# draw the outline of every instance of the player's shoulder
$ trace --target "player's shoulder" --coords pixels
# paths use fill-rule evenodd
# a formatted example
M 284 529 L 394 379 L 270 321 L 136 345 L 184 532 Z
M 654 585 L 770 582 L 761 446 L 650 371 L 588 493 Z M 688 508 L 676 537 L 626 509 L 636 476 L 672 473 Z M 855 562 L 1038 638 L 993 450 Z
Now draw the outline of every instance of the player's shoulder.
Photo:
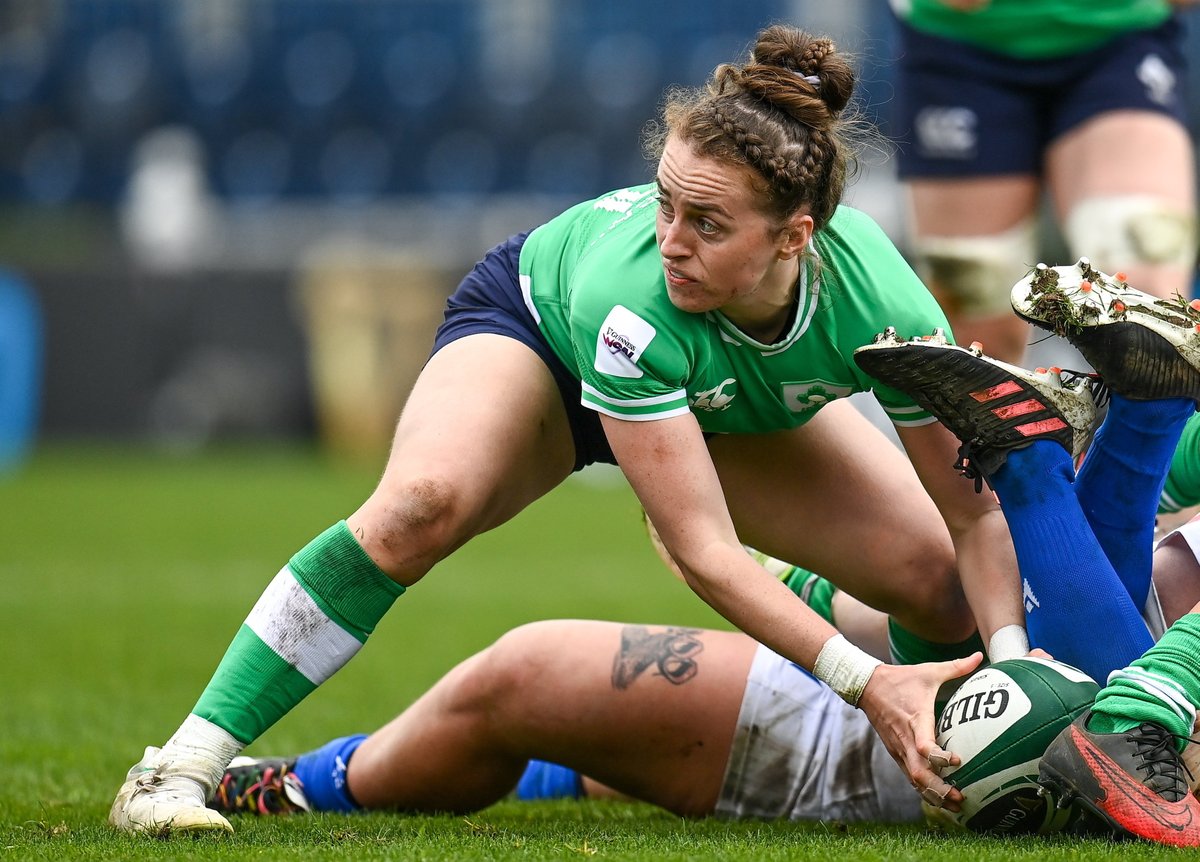
M 895 243 L 872 216 L 853 207 L 839 206 L 827 225 L 815 235 L 813 243 L 825 286 L 835 293 L 841 289 L 849 289 L 861 293 L 893 293 L 902 287 L 923 288 Z
M 843 204 L 836 208 L 823 232 L 827 235 L 852 240 L 882 242 L 892 246 L 891 240 L 876 219 L 863 210 Z
M 636 232 L 645 226 L 646 218 L 655 199 L 655 186 L 647 184 L 616 189 L 573 205 L 534 229 L 526 241 L 525 248 L 540 250 L 544 247 L 574 246 L 581 252 L 591 249 L 620 233 L 617 229 L 626 226 Z
M 643 234 L 647 225 L 653 223 L 654 205 L 657 199 L 657 188 L 652 184 L 643 184 L 610 191 L 574 207 L 570 212 L 570 218 L 579 225 L 589 249 L 603 249 L 624 243 L 630 234 Z
M 824 305 L 833 309 L 840 335 L 853 347 L 866 343 L 887 324 L 918 335 L 949 326 L 935 300 L 892 240 L 875 219 L 864 211 L 847 206 L 839 206 L 833 217 L 815 239 Z

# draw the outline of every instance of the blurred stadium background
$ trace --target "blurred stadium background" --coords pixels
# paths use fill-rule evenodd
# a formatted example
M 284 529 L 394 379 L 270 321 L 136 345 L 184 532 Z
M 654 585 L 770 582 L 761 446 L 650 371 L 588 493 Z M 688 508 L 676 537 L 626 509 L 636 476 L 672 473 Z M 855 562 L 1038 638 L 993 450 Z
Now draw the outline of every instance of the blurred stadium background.
M 669 84 L 699 85 L 716 63 L 740 53 L 760 26 L 780 19 L 831 34 L 859 58 L 862 106 L 886 134 L 894 49 L 885 0 L 747 0 L 685 4 L 668 0 L 599 3 L 580 0 L 0 0 L 0 370 L 0 461 L 16 465 L 35 440 L 118 438 L 189 451 L 229 438 L 319 438 L 333 451 L 376 456 L 383 451 L 402 397 L 428 348 L 444 296 L 483 250 L 576 200 L 650 177 L 639 150 L 639 132 Z M 875 156 L 850 195 L 904 245 L 903 209 L 889 161 Z

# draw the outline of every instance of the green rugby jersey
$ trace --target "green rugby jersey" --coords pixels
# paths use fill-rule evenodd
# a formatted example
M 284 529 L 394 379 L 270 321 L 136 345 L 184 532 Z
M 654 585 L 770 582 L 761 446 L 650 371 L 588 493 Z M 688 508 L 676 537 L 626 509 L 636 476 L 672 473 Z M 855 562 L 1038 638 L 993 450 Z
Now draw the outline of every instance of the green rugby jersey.
M 1125 32 L 1158 26 L 1171 15 L 1169 0 L 992 0 L 980 9 L 962 13 L 949 8 L 940 0 L 890 0 L 897 15 L 914 28 L 938 36 L 971 44 L 989 51 L 1019 58 L 1052 58 L 1072 55 L 1094 48 Z
M 851 354 L 889 325 L 905 337 L 928 334 L 936 327 L 949 328 L 941 309 L 881 229 L 862 212 L 843 206 L 812 241 L 820 262 L 815 275 L 811 266 L 803 273 L 795 324 L 779 342 L 764 345 L 747 336 L 717 311 L 699 314 L 680 311 L 670 302 L 655 236 L 656 187 L 647 185 L 616 191 L 576 206 L 530 233 L 520 253 L 519 270 L 524 298 L 552 349 L 581 381 L 581 402 L 596 411 L 627 420 L 653 420 L 693 412 L 704 432 L 758 433 L 801 426 L 829 401 L 871 389 L 894 423 L 918 426 L 935 420 L 905 395 L 874 380 L 856 367 Z

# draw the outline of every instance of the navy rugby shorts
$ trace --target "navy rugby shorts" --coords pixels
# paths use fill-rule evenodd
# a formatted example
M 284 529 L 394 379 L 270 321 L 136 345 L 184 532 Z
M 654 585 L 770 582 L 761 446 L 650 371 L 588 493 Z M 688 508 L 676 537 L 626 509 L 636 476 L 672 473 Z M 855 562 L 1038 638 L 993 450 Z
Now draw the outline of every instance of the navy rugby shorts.
M 1174 17 L 1157 28 L 1128 32 L 1097 48 L 1069 57 L 1040 60 L 1017 59 L 920 32 L 902 23 L 892 135 L 897 144 L 900 177 L 946 178 L 1006 174 L 1040 174 L 1045 149 L 1052 140 L 1100 113 L 1121 109 L 1138 109 L 1159 112 L 1186 122 L 1182 89 L 1186 81 L 1182 24 Z
M 476 333 L 500 334 L 520 341 L 536 353 L 549 369 L 557 384 L 572 431 L 576 455 L 574 471 L 593 463 L 616 463 L 603 431 L 598 414 L 581 404 L 581 384 L 548 345 L 524 302 L 518 280 L 519 253 L 528 233 L 523 233 L 509 239 L 490 250 L 471 270 L 448 299 L 443 320 L 436 333 L 431 356 L 451 342 Z

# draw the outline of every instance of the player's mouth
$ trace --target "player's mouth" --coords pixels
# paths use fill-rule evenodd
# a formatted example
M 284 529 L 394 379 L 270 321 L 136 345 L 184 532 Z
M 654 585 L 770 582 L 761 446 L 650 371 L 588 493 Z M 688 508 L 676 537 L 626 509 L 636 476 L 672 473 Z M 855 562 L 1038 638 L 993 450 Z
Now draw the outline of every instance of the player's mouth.
M 664 269 L 665 277 L 669 285 L 675 287 L 684 287 L 690 284 L 695 284 L 696 280 L 688 277 L 679 271 L 664 265 Z

